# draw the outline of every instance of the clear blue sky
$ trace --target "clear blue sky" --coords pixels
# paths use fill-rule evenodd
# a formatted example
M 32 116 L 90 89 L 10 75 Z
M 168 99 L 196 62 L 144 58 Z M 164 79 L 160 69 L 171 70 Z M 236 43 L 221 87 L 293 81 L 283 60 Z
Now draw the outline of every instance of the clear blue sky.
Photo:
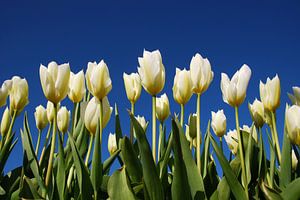
M 131 107 L 126 98 L 122 76 L 123 72 L 136 72 L 138 63 L 136 58 L 142 55 L 144 49 L 151 50 L 160 49 L 166 70 L 166 84 L 164 90 L 169 96 L 172 112 L 179 112 L 179 106 L 173 101 L 172 92 L 173 79 L 176 67 L 187 68 L 193 55 L 197 52 L 210 59 L 215 77 L 209 89 L 202 97 L 201 126 L 203 132 L 210 117 L 210 111 L 223 108 L 228 118 L 228 128 L 233 129 L 235 125 L 233 109 L 222 101 L 220 86 L 220 72 L 226 72 L 231 76 L 244 62 L 252 68 L 252 74 L 246 100 L 240 109 L 241 123 L 250 125 L 250 117 L 246 104 L 253 101 L 255 97 L 259 97 L 259 80 L 265 81 L 268 76 L 273 77 L 277 72 L 282 82 L 282 101 L 278 117 L 280 138 L 282 138 L 283 113 L 287 97 L 286 93 L 291 91 L 291 86 L 300 85 L 299 75 L 300 71 L 299 59 L 300 47 L 300 1 L 219 1 L 201 2 L 197 1 L 174 2 L 152 1 L 108 1 L 104 2 L 96 1 L 75 2 L 71 1 L 53 1 L 47 3 L 39 1 L 1 1 L 0 6 L 0 83 L 14 75 L 18 75 L 27 79 L 30 87 L 30 103 L 26 108 L 29 114 L 31 129 L 35 128 L 33 113 L 37 105 L 46 103 L 39 80 L 39 67 L 41 63 L 45 65 L 54 60 L 59 63 L 70 62 L 72 71 L 77 72 L 82 69 L 86 70 L 88 61 L 99 61 L 103 58 L 108 64 L 112 80 L 113 89 L 109 96 L 111 104 L 117 103 L 120 109 L 123 132 L 128 133 L 129 129 L 126 109 Z M 143 90 L 140 101 L 137 102 L 136 113 L 143 115 L 150 121 L 151 115 L 151 103 L 149 95 Z M 22 163 L 22 145 L 20 139 L 7 163 L 6 172 Z M 107 141 L 107 134 L 114 131 L 114 117 L 104 131 L 104 141 Z M 187 112 L 194 111 L 196 106 L 194 96 L 187 107 Z M 19 137 L 22 118 L 20 116 L 14 129 Z M 103 144 L 104 159 L 108 156 L 106 144 Z M 72 108 L 69 100 L 64 100 L 62 104 Z M 150 136 L 150 127 L 146 135 Z M 37 137 L 33 131 L 34 141 Z M 5 110 L 1 107 L 0 114 Z

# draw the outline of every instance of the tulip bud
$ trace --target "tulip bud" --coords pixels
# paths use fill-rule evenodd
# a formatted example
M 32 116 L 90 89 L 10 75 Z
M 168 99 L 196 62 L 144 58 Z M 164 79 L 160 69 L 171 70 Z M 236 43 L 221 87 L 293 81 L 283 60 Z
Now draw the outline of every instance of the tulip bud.
M 10 113 L 8 108 L 7 106 L 2 116 L 1 125 L 1 132 L 2 138 L 6 135 L 9 129 L 10 123 Z
M 291 156 L 292 160 L 292 167 L 293 171 L 296 171 L 298 163 L 298 159 L 297 158 L 294 150 L 292 150 L 292 158 Z
M 294 95 L 288 93 L 288 95 L 290 99 L 292 102 L 292 104 L 296 105 L 300 105 L 300 87 L 295 87 L 297 86 L 293 87 L 293 91 Z
M 137 115 L 135 118 L 136 118 L 136 119 L 139 123 L 143 129 L 145 132 L 148 125 L 148 122 L 146 122 L 145 118 L 142 116 Z
M 103 59 L 101 60 L 98 65 L 96 62 L 89 62 L 86 74 L 87 87 L 91 94 L 95 97 L 100 101 L 101 100 L 111 91 L 112 87 L 112 80 L 111 82 L 109 71 L 107 66 Z
M 156 50 L 151 52 L 144 50 L 143 55 L 143 57 L 139 57 L 138 60 L 139 63 L 138 72 L 140 76 L 143 88 L 152 96 L 156 95 L 160 92 L 161 92 L 165 84 L 165 70 L 164 66 L 162 62 L 162 58 L 159 50 Z
M 292 143 L 298 145 L 299 147 L 300 143 L 300 107 L 296 105 L 294 105 L 290 107 L 286 106 L 285 116 L 287 131 L 289 138 Z
M 95 135 L 97 126 L 99 120 L 100 114 L 100 107 L 99 109 L 100 104 L 96 97 L 93 97 L 89 102 L 86 107 L 85 113 L 84 116 L 84 120 L 86 128 L 89 130 L 90 134 L 91 134 Z M 109 102 L 107 97 L 106 96 L 102 99 L 103 113 L 103 124 L 102 128 L 106 128 L 105 127 L 110 119 L 113 108 L 111 107 L 110 106 Z
M 47 109 L 46 107 L 47 111 L 47 118 L 49 123 L 52 123 L 55 116 L 55 112 L 53 103 L 49 101 L 47 103 Z
M 8 90 L 5 84 L 4 83 L 0 89 L 0 107 L 4 106 L 5 104 L 6 106 L 6 102 L 8 95 Z
M 262 127 L 264 125 L 265 119 L 264 121 L 265 115 L 264 107 L 263 103 L 256 99 L 255 99 L 253 103 L 254 104 L 250 104 L 250 102 L 248 105 L 251 117 L 256 127 Z
M 238 138 L 237 131 L 235 130 L 228 130 L 230 131 L 226 134 L 228 135 L 224 135 L 225 140 L 229 148 L 234 155 L 236 155 L 236 154 L 238 150 Z
M 139 99 L 141 92 L 142 87 L 141 84 L 140 76 L 136 73 L 132 73 L 129 75 L 125 73 L 123 73 L 123 76 L 125 88 L 128 100 L 132 103 L 134 103 Z
M 212 111 L 211 113 L 212 117 L 212 121 L 211 124 L 212 128 L 217 136 L 220 137 L 221 137 L 225 134 L 226 130 L 226 116 L 224 115 L 224 111 L 222 110 L 218 110 L 218 112 L 216 113 Z
M 9 88 L 10 106 L 10 110 L 13 111 L 18 111 L 19 114 L 23 109 L 29 102 L 28 99 L 28 84 L 26 80 L 27 79 L 21 79 L 20 77 L 16 76 L 15 75 L 12 79 L 7 81 L 6 83 L 10 84 Z
M 116 135 L 111 133 L 110 132 L 108 139 L 108 150 L 111 156 L 117 149 Z
M 69 90 L 68 96 L 70 100 L 74 103 L 76 103 L 80 102 L 83 98 L 86 92 L 85 85 L 85 83 L 84 74 L 82 70 L 76 74 L 70 73 Z
M 243 128 L 241 130 L 250 134 L 252 134 L 253 139 L 254 139 L 256 143 L 258 142 L 258 138 L 256 128 L 252 127 L 254 128 L 250 128 L 249 126 L 245 125 L 243 125 Z M 251 132 L 252 130 L 252 133 Z
M 199 94 L 201 94 L 206 91 L 213 79 L 214 75 L 214 74 L 211 70 L 211 66 L 209 61 L 207 58 L 203 59 L 201 55 L 197 53 L 192 59 L 190 64 L 191 78 L 193 86 L 193 92 Z
M 181 70 L 177 68 L 176 69 L 176 74 L 174 78 L 173 91 L 173 96 L 176 102 L 183 105 L 187 103 L 190 99 L 193 93 L 192 92 L 192 84 L 191 80 L 190 71 L 189 71 L 185 69 Z
M 279 107 L 280 103 L 280 96 L 281 92 L 280 85 L 280 81 L 277 75 L 271 80 L 269 79 L 271 78 L 267 78 L 267 81 L 264 85 L 264 83 L 260 81 L 259 90 L 260 88 L 260 97 L 265 109 L 266 109 L 272 112 L 276 110 Z
M 190 133 L 190 129 L 189 125 L 186 125 L 186 133 L 185 131 L 186 139 L 191 143 L 192 141 L 192 144 L 195 148 L 197 144 L 197 141 L 195 137 L 193 138 L 192 138 Z
M 164 94 L 160 96 L 162 97 L 157 97 L 156 100 L 156 116 L 157 118 L 161 123 L 167 119 L 170 113 L 170 110 L 169 101 L 167 96 L 164 92 Z
M 60 132 L 65 133 L 67 132 L 69 124 L 70 114 L 70 110 L 69 112 L 65 106 L 64 106 L 60 108 L 57 114 L 57 126 Z
M 189 131 L 189 135 L 192 139 L 196 138 L 197 132 L 197 114 L 195 113 L 189 115 L 188 123 Z
M 48 68 L 41 64 L 40 67 L 40 79 L 43 91 L 46 98 L 50 101 L 55 104 L 59 103 L 61 101 L 67 96 L 69 88 L 70 71 L 70 67 L 68 63 L 67 63 L 60 65 L 53 61 L 48 64 Z
M 47 115 L 47 111 L 42 105 L 38 105 L 40 106 L 36 107 L 35 112 L 34 114 L 36 123 L 36 127 L 40 130 L 44 129 L 47 126 L 48 122 Z
M 228 104 L 234 107 L 241 105 L 243 103 L 246 96 L 246 92 L 251 75 L 251 70 L 245 63 L 233 76 L 231 80 L 229 78 L 226 73 L 222 73 L 221 76 L 221 88 L 223 96 L 223 101 Z

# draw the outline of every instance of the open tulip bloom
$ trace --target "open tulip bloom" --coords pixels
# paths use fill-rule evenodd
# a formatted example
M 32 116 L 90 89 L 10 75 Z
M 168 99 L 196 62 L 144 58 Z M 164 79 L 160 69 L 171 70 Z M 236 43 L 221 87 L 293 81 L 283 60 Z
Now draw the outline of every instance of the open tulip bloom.
M 172 91 L 174 101 L 180 104 L 181 115 L 169 116 L 179 111 L 170 109 L 171 100 L 163 90 L 166 78 L 165 70 L 159 50 L 151 51 L 144 50 L 142 57 L 138 58 L 138 72 L 123 74 L 124 94 L 131 109 L 127 123 L 121 125 L 120 113 L 127 113 L 127 106 L 119 108 L 115 104 L 114 111 L 110 105 L 115 101 L 108 96 L 113 87 L 108 65 L 102 60 L 98 63 L 88 62 L 86 73 L 82 70 L 76 74 L 71 71 L 69 64 L 58 64 L 53 61 L 46 66 L 40 65 L 40 80 L 45 104 L 37 106 L 34 113 L 21 112 L 29 105 L 29 88 L 26 79 L 16 76 L 5 81 L 0 88 L 1 123 L 0 128 L 0 199 L 142 199 L 156 200 L 171 199 L 300 199 L 299 187 L 300 183 L 299 147 L 300 143 L 300 87 L 293 87 L 293 95 L 289 94 L 292 104 L 287 106 L 284 114 L 284 131 L 278 132 L 275 112 L 280 104 L 280 81 L 277 75 L 273 78 L 259 84 L 260 100 L 256 99 L 247 105 L 250 113 L 243 113 L 252 121 L 252 125 L 240 127 L 238 107 L 246 100 L 246 94 L 252 71 L 247 65 L 243 65 L 230 79 L 227 74 L 222 73 L 220 86 L 224 102 L 235 108 L 235 129 L 227 130 L 234 122 L 228 113 L 224 114 L 222 108 L 202 121 L 209 121 L 202 138 L 200 127 L 200 97 L 208 105 L 204 94 L 212 83 L 214 76 L 209 59 L 197 54 L 192 57 L 189 70 L 176 68 Z M 7 161 L 15 154 L 14 147 L 23 144 L 23 165 L 9 172 L 5 172 Z M 142 87 L 152 98 L 152 113 L 144 113 L 139 107 L 135 108 L 134 104 L 140 99 Z M 15 121 L 24 113 L 23 125 L 19 133 L 15 125 Z M 149 139 L 148 120 L 152 114 L 152 138 Z M 159 123 L 159 138 L 156 146 L 156 123 L 157 119 Z M 66 106 L 66 100 L 73 104 L 73 110 L 69 111 Z M 188 121 L 184 122 L 184 108 L 192 113 L 187 113 Z M 193 94 L 197 95 L 196 105 L 190 102 Z M 130 134 L 124 134 L 124 130 L 130 130 Z M 116 125 L 111 131 L 110 123 Z M 280 145 L 278 135 L 283 137 Z M 127 129 L 122 130 L 123 125 L 128 125 Z M 222 137 L 227 145 L 222 145 Z M 215 138 L 221 140 L 219 145 Z M 106 146 L 102 144 L 104 137 Z M 30 123 L 31 118 L 36 121 Z

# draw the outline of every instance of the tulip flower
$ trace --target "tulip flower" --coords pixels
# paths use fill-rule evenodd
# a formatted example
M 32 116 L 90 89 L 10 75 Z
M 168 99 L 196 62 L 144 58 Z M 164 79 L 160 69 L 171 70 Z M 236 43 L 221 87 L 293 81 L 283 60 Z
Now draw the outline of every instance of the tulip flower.
M 138 71 L 139 74 L 141 79 L 142 85 L 147 92 L 151 95 L 154 96 L 161 92 L 165 84 L 165 70 L 164 66 L 162 62 L 162 58 L 159 50 L 154 50 L 156 51 L 151 52 L 144 50 L 143 55 L 143 57 L 139 57 L 138 60 L 139 64 Z
M 265 84 L 264 83 L 260 81 L 259 90 L 260 88 L 260 97 L 265 109 L 266 109 L 272 112 L 276 110 L 279 107 L 280 103 L 280 93 L 281 95 L 280 82 L 279 77 L 276 75 L 272 80 L 269 78 L 267 78 L 267 80 Z
M 185 105 L 190 99 L 192 95 L 192 85 L 190 71 L 189 71 L 185 69 L 181 70 L 177 68 L 176 69 L 176 74 L 174 78 L 173 91 L 173 96 L 175 100 L 178 104 Z
M 224 135 L 226 131 L 226 116 L 224 114 L 223 110 L 218 110 L 216 113 L 212 111 L 211 113 L 212 119 L 212 120 L 211 124 L 212 128 L 217 136 L 221 138 Z
M 237 107 L 243 103 L 246 96 L 246 92 L 251 75 L 251 70 L 245 63 L 233 76 L 231 80 L 229 78 L 226 73 L 222 73 L 221 76 L 221 88 L 223 96 L 223 101 L 228 104 L 234 107 Z
M 294 105 L 290 107 L 287 106 L 285 114 L 285 118 L 286 122 L 287 131 L 289 138 L 293 144 L 300 146 L 300 106 Z
M 143 116 L 138 115 L 135 117 L 136 119 L 139 123 L 143 129 L 145 132 L 148 125 L 148 123 Z
M 65 106 L 64 106 L 60 108 L 57 114 L 57 124 L 58 128 L 61 133 L 66 133 L 68 129 L 70 117 L 70 110 L 69 112 Z
M 140 76 L 139 75 L 138 73 L 132 73 L 129 75 L 125 73 L 123 73 L 123 76 L 125 88 L 128 100 L 133 104 L 140 98 L 141 90 L 142 89 Z
M 55 116 L 54 106 L 52 102 L 49 101 L 48 100 L 46 109 L 47 113 L 47 118 L 49 123 L 52 123 Z
M 5 104 L 6 106 L 6 102 L 8 95 L 8 90 L 5 84 L 3 84 L 0 89 L 0 107 L 4 106 Z
M 107 147 L 108 145 L 108 150 L 111 156 L 117 149 L 117 146 L 116 135 L 111 133 L 110 132 L 108 139 L 108 143 Z
M 86 127 L 92 135 L 95 135 L 98 121 L 99 121 L 100 113 L 99 106 L 99 102 L 96 97 L 93 97 L 89 102 L 87 105 L 85 112 L 84 118 L 84 122 Z M 103 123 L 102 128 L 104 128 L 107 124 L 110 118 L 113 109 L 114 108 L 110 107 L 109 102 L 107 97 L 104 97 L 102 101 L 103 105 Z
M 167 96 L 165 93 L 159 97 L 156 98 L 156 116 L 158 120 L 162 123 L 167 119 L 170 114 L 170 110 L 169 101 Z
M 249 103 L 248 105 L 251 117 L 256 127 L 260 128 L 264 125 L 265 121 L 265 113 L 264 106 L 262 102 L 256 99 L 255 99 L 253 103 L 251 104 Z
M 8 133 L 10 125 L 10 112 L 8 108 L 7 106 L 2 116 L 1 125 L 1 129 L 0 127 L 2 138 Z
M 112 87 L 112 83 L 109 72 L 108 68 L 104 60 L 101 60 L 98 64 L 95 62 L 89 62 L 86 74 L 87 87 L 91 94 L 95 97 L 100 101 L 111 91 Z
M 188 124 L 189 130 L 189 134 L 191 138 L 195 139 L 197 135 L 197 114 L 195 113 L 193 113 L 189 115 Z
M 296 87 L 296 86 L 292 88 L 293 90 L 294 95 L 288 93 L 288 95 L 290 99 L 292 102 L 292 104 L 296 105 L 300 105 L 300 87 Z
M 214 73 L 212 72 L 210 63 L 208 59 L 206 58 L 202 58 L 202 56 L 201 55 L 197 53 L 192 59 L 190 63 L 191 78 L 193 86 L 192 87 L 193 92 L 197 94 L 201 94 L 206 91 L 213 79 L 214 75 Z
M 68 96 L 70 100 L 74 103 L 78 103 L 78 102 L 82 101 L 83 98 L 86 92 L 85 86 L 85 82 L 83 70 L 81 70 L 81 71 L 76 74 L 75 75 L 72 71 L 70 74 L 69 89 L 69 91 Z
M 298 159 L 297 158 L 294 150 L 292 150 L 292 158 L 291 156 L 292 164 L 292 170 L 295 171 L 296 171 L 298 163 Z
M 232 153 L 232 154 L 236 155 L 236 154 L 238 150 L 238 134 L 236 130 L 228 130 L 230 131 L 226 134 L 228 135 L 224 135 L 225 140 L 228 146 Z
M 196 145 L 196 141 L 195 137 L 193 138 L 192 138 L 190 133 L 190 129 L 189 125 L 185 125 L 186 127 L 185 136 L 186 134 L 186 138 L 189 142 L 190 144 L 190 148 L 191 150 L 193 146 L 196 147 L 197 143 Z
M 39 105 L 39 106 L 35 108 L 35 113 L 34 113 L 36 125 L 36 127 L 40 130 L 44 129 L 47 125 L 48 123 L 47 114 L 47 110 L 41 105 Z
M 53 61 L 48 64 L 48 68 L 41 64 L 40 67 L 40 79 L 43 91 L 46 98 L 50 101 L 55 104 L 57 104 L 61 101 L 67 96 L 69 88 L 70 71 L 70 67 L 68 63 L 62 64 L 63 65 L 59 65 L 55 62 Z

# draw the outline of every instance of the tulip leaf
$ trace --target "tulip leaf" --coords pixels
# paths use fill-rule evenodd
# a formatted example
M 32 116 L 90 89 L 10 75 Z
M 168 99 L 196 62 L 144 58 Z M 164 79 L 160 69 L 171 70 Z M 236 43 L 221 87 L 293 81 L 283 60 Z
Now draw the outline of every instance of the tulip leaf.
M 300 178 L 298 178 L 296 179 L 287 185 L 286 184 L 286 188 L 282 191 L 281 195 L 283 198 L 284 199 L 300 199 L 300 192 L 299 188 L 300 182 Z
M 210 120 L 208 123 L 206 132 L 204 142 L 204 146 L 201 158 L 202 164 L 203 177 L 205 177 L 207 173 L 207 166 L 209 158 L 209 152 L 210 142 L 209 138 L 210 134 Z
M 291 157 L 291 152 L 292 154 L 291 148 L 291 144 L 285 127 L 285 131 L 283 137 L 283 142 L 282 153 L 281 162 L 280 169 L 281 167 L 280 174 L 280 186 L 282 189 L 284 188 L 290 183 L 291 179 L 291 169 L 292 171 L 291 162 L 292 162 Z
M 61 135 L 62 134 L 58 133 L 58 144 L 59 148 L 58 158 L 57 156 L 58 163 L 56 175 L 56 181 L 58 192 L 59 198 L 61 199 L 65 199 L 64 197 L 65 191 L 64 193 L 65 189 L 66 176 L 65 169 L 65 159 L 64 155 L 63 146 Z
M 3 146 L 3 147 L 0 152 L 0 174 L 2 174 L 4 168 L 8 158 L 11 152 L 16 144 L 18 140 L 17 138 L 13 143 L 13 139 L 15 135 L 16 134 L 12 134 L 8 140 Z M 1 181 L 1 177 L 0 179 Z
M 139 123 L 131 113 L 130 117 L 133 123 L 133 125 L 136 135 L 136 137 L 139 149 L 141 162 L 142 164 L 143 177 L 147 191 L 151 200 L 162 199 L 164 198 L 163 189 L 158 175 L 154 161 L 152 156 L 151 149 L 146 137 L 145 133 L 143 129 Z
M 102 173 L 104 174 L 108 173 L 108 171 L 110 167 L 114 161 L 118 156 L 121 150 L 119 149 L 113 153 L 110 157 L 103 162 L 103 168 L 102 172 L 103 171 Z
M 261 182 L 260 185 L 260 187 L 262 191 L 265 198 L 265 199 L 274 200 L 282 200 L 282 198 L 279 194 L 278 192 L 273 189 L 269 187 L 263 182 Z
M 167 147 L 164 153 L 164 154 L 159 162 L 160 169 L 159 172 L 159 176 L 161 180 L 167 172 L 167 165 L 170 158 L 171 148 L 172 150 L 173 138 L 173 133 L 170 133 L 170 135 L 167 143 Z
M 103 167 L 101 161 L 101 154 L 100 133 L 100 125 L 98 120 L 96 131 L 96 135 L 94 143 L 94 148 L 92 161 L 91 178 L 92 183 L 94 190 L 94 192 L 97 192 L 99 189 L 101 185 L 102 179 L 102 169 Z
M 117 145 L 119 145 L 119 139 L 122 138 L 122 131 L 121 126 L 120 119 L 118 111 L 118 108 L 116 104 L 115 105 L 115 130 Z
M 210 139 L 213 147 L 221 165 L 227 181 L 236 199 L 246 199 L 246 195 L 244 190 L 242 186 L 239 182 L 234 172 L 230 166 L 230 165 L 223 154 L 221 150 L 217 144 L 212 136 L 210 136 Z

